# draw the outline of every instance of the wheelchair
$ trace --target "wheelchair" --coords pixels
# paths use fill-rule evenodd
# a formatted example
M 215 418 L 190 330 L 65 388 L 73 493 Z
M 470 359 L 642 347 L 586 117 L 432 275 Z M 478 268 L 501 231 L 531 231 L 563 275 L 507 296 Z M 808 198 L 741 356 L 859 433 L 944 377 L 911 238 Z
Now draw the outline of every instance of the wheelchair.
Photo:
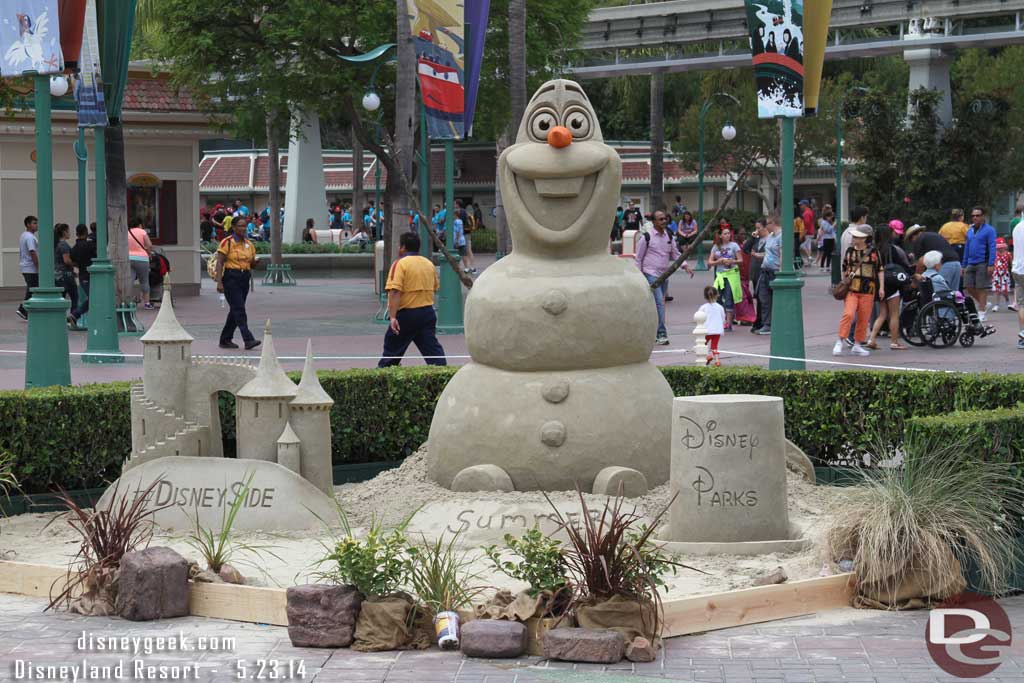
M 972 347 L 977 338 L 983 338 L 995 333 L 995 327 L 984 325 L 980 320 L 974 300 L 957 292 L 950 292 L 940 295 L 935 295 L 931 282 L 925 279 L 917 283 L 918 295 L 906 302 L 900 316 L 901 333 L 906 341 L 913 346 L 921 347 L 946 348 L 958 342 L 963 348 Z

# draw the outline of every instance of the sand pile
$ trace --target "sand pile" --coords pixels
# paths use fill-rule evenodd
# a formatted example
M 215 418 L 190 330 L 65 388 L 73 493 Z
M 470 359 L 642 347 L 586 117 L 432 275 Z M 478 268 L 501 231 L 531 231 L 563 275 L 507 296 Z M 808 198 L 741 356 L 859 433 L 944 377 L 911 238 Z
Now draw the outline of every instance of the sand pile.
M 482 495 L 453 493 L 432 483 L 426 476 L 426 452 L 421 449 L 398 467 L 366 482 L 335 487 L 337 496 L 357 533 L 376 518 L 386 526 L 396 525 L 427 502 L 479 499 Z M 749 587 L 754 579 L 782 565 L 791 581 L 819 576 L 824 560 L 815 542 L 815 548 L 797 554 L 748 557 L 678 557 L 679 561 L 702 570 L 705 574 L 682 570 L 677 577 L 669 580 L 669 598 Z M 257 557 L 242 551 L 236 564 L 243 574 L 267 585 L 285 586 L 316 581 L 316 561 L 325 555 L 324 547 L 331 544 L 331 533 L 312 531 L 303 536 L 292 532 L 248 532 L 236 534 L 240 542 L 270 546 L 277 557 Z M 15 551 L 5 559 L 64 566 L 77 550 L 77 539 L 63 519 L 49 524 L 58 513 L 21 515 L 0 521 L 0 551 Z M 846 493 L 843 488 L 810 485 L 792 473 L 788 479 L 790 520 L 803 526 L 812 540 L 819 541 L 825 533 L 828 513 Z M 667 483 L 641 498 L 629 500 L 641 514 L 654 514 L 671 499 Z M 189 559 L 199 560 L 198 554 L 185 541 L 186 533 L 157 531 L 151 544 L 171 547 Z M 547 504 L 543 494 L 538 492 L 487 493 L 486 498 L 510 504 Z M 492 572 L 486 562 L 479 559 L 473 567 L 482 572 L 482 583 L 510 589 L 521 588 L 503 576 Z M 576 492 L 549 493 L 551 500 L 560 505 L 578 501 Z M 597 510 L 603 509 L 605 497 L 585 494 L 589 506 Z

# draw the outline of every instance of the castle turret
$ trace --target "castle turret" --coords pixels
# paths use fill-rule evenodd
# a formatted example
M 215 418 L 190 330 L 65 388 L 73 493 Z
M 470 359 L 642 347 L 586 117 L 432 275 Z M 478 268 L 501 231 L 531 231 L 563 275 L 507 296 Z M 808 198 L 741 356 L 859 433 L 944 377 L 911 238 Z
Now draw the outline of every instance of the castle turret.
M 301 473 L 304 478 L 328 495 L 333 497 L 333 478 L 330 415 L 330 410 L 334 402 L 320 384 L 313 363 L 311 341 L 307 341 L 307 352 L 303 373 L 294 398 L 291 402 L 291 423 L 301 442 Z
M 237 454 L 238 458 L 273 461 L 277 461 L 277 441 L 289 419 L 289 404 L 296 393 L 296 386 L 287 376 L 280 365 L 275 352 L 269 319 L 266 324 L 260 361 L 256 376 L 242 387 L 236 395 L 236 416 Z
M 179 323 L 174 312 L 169 289 L 165 288 L 160 309 L 151 327 L 140 339 L 144 348 L 143 377 L 144 396 L 162 408 L 181 413 L 185 404 L 189 369 L 191 364 L 191 344 L 193 339 Z
M 293 430 L 289 422 L 286 422 L 284 429 L 277 441 L 277 463 L 301 476 L 301 449 L 300 440 Z

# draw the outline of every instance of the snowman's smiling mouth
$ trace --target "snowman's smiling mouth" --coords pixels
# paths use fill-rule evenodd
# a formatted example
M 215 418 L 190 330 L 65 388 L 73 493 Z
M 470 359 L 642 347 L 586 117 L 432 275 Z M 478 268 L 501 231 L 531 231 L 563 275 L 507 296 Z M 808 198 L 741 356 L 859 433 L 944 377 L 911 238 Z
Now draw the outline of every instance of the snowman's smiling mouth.
M 591 202 L 598 174 L 594 173 L 584 176 L 552 179 L 548 178 L 532 180 L 514 173 L 516 189 L 523 204 L 530 215 L 539 225 L 549 230 L 560 232 L 569 228 L 585 211 Z

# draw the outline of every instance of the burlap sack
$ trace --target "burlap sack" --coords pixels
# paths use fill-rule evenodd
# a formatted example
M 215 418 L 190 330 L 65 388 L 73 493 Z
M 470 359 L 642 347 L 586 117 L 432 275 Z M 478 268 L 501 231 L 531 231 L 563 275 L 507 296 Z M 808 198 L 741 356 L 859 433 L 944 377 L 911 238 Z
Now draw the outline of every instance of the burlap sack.
M 117 597 L 119 569 L 115 567 L 107 569 L 98 569 L 85 577 L 82 588 L 84 592 L 70 601 L 69 612 L 88 616 L 109 616 L 117 614 L 115 606 Z
M 364 600 L 356 623 L 354 639 L 351 649 L 364 652 L 429 648 L 432 641 L 433 629 L 430 615 L 424 610 L 417 610 L 409 596 L 401 593 L 382 597 L 372 597 Z
M 658 618 L 656 606 L 652 603 L 640 603 L 621 596 L 614 596 L 606 601 L 580 605 L 576 609 L 576 620 L 580 627 L 590 629 L 608 629 L 622 632 L 627 643 L 639 636 L 646 638 L 653 643 L 660 643 L 661 622 Z
M 475 605 L 474 610 L 476 618 L 487 619 L 515 620 L 524 622 L 530 618 L 543 616 L 543 611 L 550 598 L 550 593 L 543 592 L 534 597 L 529 596 L 525 591 L 514 596 L 509 590 L 502 590 L 497 592 L 485 603 Z
M 901 610 L 929 608 L 965 590 L 967 584 L 959 561 L 951 549 L 947 548 L 940 567 L 930 574 L 918 568 L 919 563 L 909 561 L 905 571 L 881 581 L 859 583 L 852 604 L 856 608 L 868 609 Z

